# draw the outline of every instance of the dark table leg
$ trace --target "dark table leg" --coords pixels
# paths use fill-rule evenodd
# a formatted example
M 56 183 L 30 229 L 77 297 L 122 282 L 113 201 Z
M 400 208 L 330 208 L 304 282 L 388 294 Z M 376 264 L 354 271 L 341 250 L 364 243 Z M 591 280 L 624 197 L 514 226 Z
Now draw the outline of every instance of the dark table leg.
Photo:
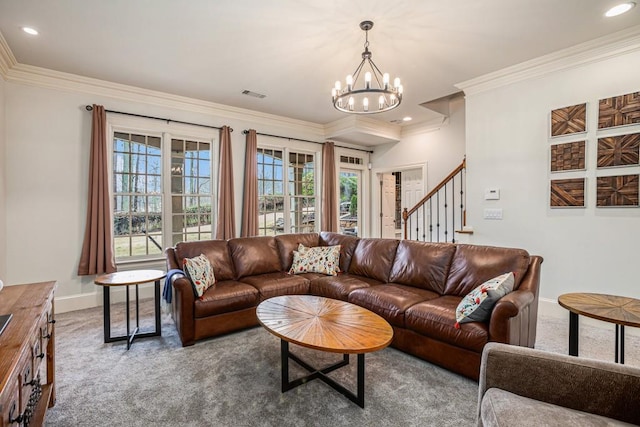
M 615 329 L 615 362 L 618 363 L 624 364 L 624 325 L 620 325 L 616 324 Z
M 110 286 L 103 286 L 103 313 L 104 319 L 103 317 L 104 329 L 104 342 L 106 343 L 110 342 Z
M 579 331 L 578 324 L 579 326 L 578 318 L 578 314 L 570 312 L 569 339 L 569 355 L 574 356 L 578 356 L 578 351 Z
M 133 340 L 133 336 L 130 332 L 130 302 L 129 287 L 127 284 L 126 289 L 126 326 L 127 346 L 127 350 L 129 350 L 132 342 Z
M 361 353 L 357 354 L 357 392 L 353 393 L 345 387 L 326 375 L 327 374 L 339 368 L 349 364 L 349 354 L 344 354 L 342 361 L 336 363 L 319 369 L 313 367 L 294 354 L 289 352 L 289 343 L 281 338 L 281 390 L 283 393 L 305 383 L 315 379 L 319 379 L 346 397 L 364 409 L 365 366 L 365 354 Z M 311 373 L 310 374 L 289 382 L 289 359 L 291 359 Z
M 160 303 L 161 299 L 160 292 L 160 280 L 155 280 L 155 315 L 156 331 L 159 337 L 162 335 L 161 326 L 161 314 Z

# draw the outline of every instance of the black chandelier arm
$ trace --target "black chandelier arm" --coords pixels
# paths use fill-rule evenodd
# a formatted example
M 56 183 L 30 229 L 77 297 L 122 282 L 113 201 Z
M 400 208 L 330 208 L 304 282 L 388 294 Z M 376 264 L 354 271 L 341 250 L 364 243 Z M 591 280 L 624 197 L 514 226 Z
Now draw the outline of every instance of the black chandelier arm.
M 352 76 L 353 76 L 353 80 L 352 87 L 355 87 L 357 81 L 359 77 L 361 71 L 365 63 L 365 60 L 364 57 L 354 72 Z

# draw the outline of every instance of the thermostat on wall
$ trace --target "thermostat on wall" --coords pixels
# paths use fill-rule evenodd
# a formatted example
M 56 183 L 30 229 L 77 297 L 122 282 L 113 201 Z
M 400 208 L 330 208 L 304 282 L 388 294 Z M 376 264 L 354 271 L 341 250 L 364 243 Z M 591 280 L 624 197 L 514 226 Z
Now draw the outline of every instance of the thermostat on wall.
M 499 200 L 500 198 L 500 189 L 496 188 L 487 188 L 489 189 L 485 189 L 485 200 Z

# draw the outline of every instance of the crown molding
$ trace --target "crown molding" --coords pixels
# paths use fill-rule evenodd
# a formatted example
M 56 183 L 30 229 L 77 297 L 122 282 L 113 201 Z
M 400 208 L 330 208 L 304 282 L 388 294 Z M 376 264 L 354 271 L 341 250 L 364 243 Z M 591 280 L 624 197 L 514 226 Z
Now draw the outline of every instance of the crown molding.
M 586 42 L 531 60 L 491 73 L 456 84 L 455 86 L 464 91 L 465 95 L 472 95 L 522 81 L 543 76 L 555 72 L 573 68 L 587 64 L 601 61 L 632 52 L 640 50 L 640 24 L 628 29 L 603 37 Z
M 418 123 L 403 126 L 401 134 L 402 138 L 410 136 L 417 135 L 439 130 L 439 129 L 450 124 L 450 120 L 448 116 L 442 116 Z
M 8 69 L 5 80 L 11 82 L 70 92 L 87 94 L 127 101 L 205 114 L 228 119 L 247 121 L 256 126 L 263 125 L 276 126 L 290 131 L 298 131 L 309 137 L 323 138 L 325 134 L 323 125 L 247 109 L 239 108 L 197 99 L 96 79 L 24 64 L 17 63 Z
M 16 60 L 2 33 L 0 31 L 0 77 L 7 81 L 7 75 L 9 70 L 17 64 Z

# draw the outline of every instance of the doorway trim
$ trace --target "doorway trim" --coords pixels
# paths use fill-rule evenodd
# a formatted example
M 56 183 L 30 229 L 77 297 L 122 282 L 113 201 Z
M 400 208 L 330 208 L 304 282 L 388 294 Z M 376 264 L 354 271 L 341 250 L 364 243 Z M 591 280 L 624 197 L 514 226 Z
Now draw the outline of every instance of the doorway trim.
M 421 163 L 417 163 L 394 166 L 374 168 L 371 169 L 372 183 L 375 179 L 375 185 L 370 186 L 377 189 L 371 192 L 371 215 L 370 220 L 372 237 L 380 237 L 382 233 L 380 217 L 381 211 L 380 207 L 382 198 L 380 182 L 382 174 L 388 174 L 394 172 L 401 172 L 409 170 L 422 169 L 423 184 L 425 195 L 428 187 L 427 176 L 428 161 Z

